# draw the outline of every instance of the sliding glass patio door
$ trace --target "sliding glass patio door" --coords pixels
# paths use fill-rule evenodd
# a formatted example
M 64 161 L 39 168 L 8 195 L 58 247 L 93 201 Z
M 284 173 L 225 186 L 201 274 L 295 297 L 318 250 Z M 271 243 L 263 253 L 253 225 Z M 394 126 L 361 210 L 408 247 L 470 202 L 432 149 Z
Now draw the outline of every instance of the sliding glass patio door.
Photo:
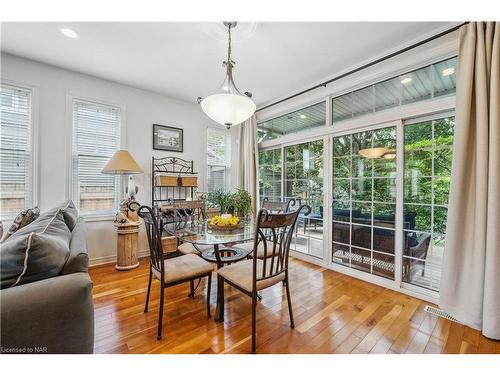
M 324 254 L 323 237 L 324 222 L 323 217 L 324 202 L 323 183 L 324 179 L 323 174 L 323 156 L 324 150 L 323 139 L 309 142 L 285 146 L 284 149 L 284 199 L 287 200 L 294 198 L 296 202 L 295 209 L 302 204 L 308 204 L 312 210 L 309 216 L 300 215 L 298 220 L 297 227 L 291 249 L 301 253 L 307 254 L 322 259 Z
M 406 289 L 435 298 L 439 290 L 446 229 L 447 207 L 451 170 L 454 118 L 449 116 L 435 116 L 431 118 L 416 119 L 366 127 L 361 131 L 336 132 L 312 141 L 283 144 L 272 149 L 260 151 L 260 196 L 275 201 L 296 199 L 296 206 L 307 203 L 313 209 L 309 216 L 300 216 L 291 249 L 295 252 L 325 260 L 332 268 L 365 277 L 372 282 Z M 324 194 L 325 189 L 332 194 Z
M 398 125 L 340 135 L 332 137 L 332 185 L 331 260 L 333 264 L 394 281 L 394 286 L 424 292 L 422 288 L 434 293 L 439 291 L 446 229 L 447 207 L 451 170 L 454 117 L 443 117 L 430 120 L 414 120 L 410 122 L 402 122 Z M 372 278 L 376 284 L 379 278 Z
M 395 276 L 395 259 L 396 187 L 396 127 L 389 127 L 381 129 L 354 133 L 333 138 L 333 193 L 332 216 L 332 261 L 340 265 L 393 280 Z

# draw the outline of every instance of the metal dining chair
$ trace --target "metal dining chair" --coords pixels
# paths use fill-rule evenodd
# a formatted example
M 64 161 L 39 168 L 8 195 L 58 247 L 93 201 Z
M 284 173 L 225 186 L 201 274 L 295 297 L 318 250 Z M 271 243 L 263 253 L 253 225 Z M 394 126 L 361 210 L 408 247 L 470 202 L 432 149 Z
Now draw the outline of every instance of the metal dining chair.
M 219 280 L 222 284 L 221 293 L 217 296 L 220 311 L 224 311 L 224 281 L 252 298 L 252 353 L 256 352 L 256 311 L 258 292 L 281 282 L 285 284 L 291 327 L 294 328 L 293 314 L 290 293 L 288 262 L 290 245 L 300 211 L 305 210 L 307 216 L 311 211 L 311 207 L 302 204 L 297 211 L 282 213 L 272 213 L 262 208 L 257 215 L 257 223 L 254 241 L 254 253 L 261 242 L 263 246 L 264 252 L 262 260 L 256 257 L 252 259 L 233 264 L 222 268 L 217 271 Z M 272 235 L 272 242 L 268 241 L 266 231 L 270 231 Z
M 196 279 L 207 277 L 207 289 L 206 306 L 208 318 L 210 315 L 210 301 L 212 265 L 197 255 L 193 254 L 188 254 L 165 259 L 162 246 L 161 234 L 162 230 L 161 226 L 157 220 L 151 207 L 142 205 L 138 211 L 138 215 L 144 220 L 150 251 L 150 268 L 148 285 L 144 311 L 147 314 L 152 281 L 153 277 L 160 281 L 160 302 L 157 339 L 160 340 L 162 336 L 163 313 L 164 303 L 164 290 L 169 287 L 188 282 L 192 283 Z
M 173 203 L 171 210 L 179 222 L 184 226 L 194 220 L 202 220 L 206 219 L 205 205 L 205 201 L 180 201 Z M 189 242 L 185 242 L 178 245 L 177 250 L 183 254 L 192 254 L 201 255 L 202 252 L 213 247 L 212 245 L 195 245 Z
M 262 205 L 262 209 L 264 209 L 271 213 L 284 213 L 290 211 L 290 207 L 295 206 L 296 202 L 293 198 L 287 201 L 279 202 L 273 202 L 268 199 L 270 198 L 264 197 Z M 254 246 L 253 242 L 247 242 L 245 243 L 241 243 L 236 245 L 237 247 L 245 250 L 249 252 L 249 257 L 253 257 L 255 253 L 258 259 L 263 259 L 264 255 L 264 250 L 263 245 L 260 241 L 256 252 L 254 252 Z

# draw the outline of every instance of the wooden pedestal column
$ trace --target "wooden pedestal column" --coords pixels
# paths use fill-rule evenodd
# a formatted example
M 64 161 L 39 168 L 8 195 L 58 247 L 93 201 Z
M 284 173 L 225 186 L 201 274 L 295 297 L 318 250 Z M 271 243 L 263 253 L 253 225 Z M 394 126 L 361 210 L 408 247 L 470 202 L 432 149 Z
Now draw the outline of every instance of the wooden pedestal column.
M 116 269 L 121 271 L 135 268 L 139 266 L 137 254 L 138 238 L 139 227 L 142 222 L 138 221 L 136 222 L 128 222 L 123 224 L 115 223 L 117 234 L 117 263 L 115 266 Z

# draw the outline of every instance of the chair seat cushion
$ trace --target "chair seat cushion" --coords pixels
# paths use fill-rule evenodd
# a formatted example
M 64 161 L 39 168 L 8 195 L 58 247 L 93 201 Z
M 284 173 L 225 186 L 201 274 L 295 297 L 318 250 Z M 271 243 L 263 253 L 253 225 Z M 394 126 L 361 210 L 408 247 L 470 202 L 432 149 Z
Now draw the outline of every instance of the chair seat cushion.
M 246 260 L 223 267 L 217 271 L 220 276 L 232 283 L 249 292 L 252 292 L 253 268 L 253 260 Z M 257 290 L 262 290 L 278 283 L 285 279 L 285 273 L 283 272 L 275 276 L 263 280 L 257 281 Z M 257 258 L 257 276 L 262 278 L 263 260 Z M 266 276 L 271 265 L 271 260 L 266 260 Z
M 209 263 L 197 255 L 193 254 L 188 254 L 164 260 L 165 280 L 165 284 L 188 279 L 206 274 L 213 270 L 213 266 Z M 160 272 L 154 268 L 152 268 L 153 273 L 156 278 L 161 279 Z
M 245 250 L 249 253 L 249 257 L 253 257 L 254 244 L 253 240 L 252 242 L 248 242 L 235 245 L 235 247 L 240 248 Z M 260 259 L 264 259 L 264 255 L 265 255 L 263 242 L 262 241 L 258 244 L 257 251 L 257 258 Z M 267 258 L 272 257 L 273 247 L 273 242 L 271 241 L 267 241 Z M 279 247 L 276 248 L 276 254 L 279 250 Z
M 213 248 L 213 245 L 197 245 L 196 244 L 197 248 L 191 243 L 185 242 L 178 246 L 178 250 L 183 254 L 199 254 L 201 250 L 201 252 L 205 251 L 205 250 Z M 198 247 L 199 251 L 197 249 Z

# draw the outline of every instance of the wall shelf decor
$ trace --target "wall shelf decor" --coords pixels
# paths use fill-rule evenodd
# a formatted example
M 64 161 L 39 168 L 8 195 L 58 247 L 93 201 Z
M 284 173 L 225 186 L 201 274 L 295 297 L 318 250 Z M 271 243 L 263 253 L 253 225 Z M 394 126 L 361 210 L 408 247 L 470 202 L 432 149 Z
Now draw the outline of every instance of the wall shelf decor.
M 175 157 L 170 157 L 158 158 L 152 157 L 152 207 L 156 206 L 159 208 L 164 205 L 168 205 L 180 200 L 194 200 L 194 191 L 198 184 L 198 172 L 194 172 L 193 167 L 193 160 L 190 161 Z

